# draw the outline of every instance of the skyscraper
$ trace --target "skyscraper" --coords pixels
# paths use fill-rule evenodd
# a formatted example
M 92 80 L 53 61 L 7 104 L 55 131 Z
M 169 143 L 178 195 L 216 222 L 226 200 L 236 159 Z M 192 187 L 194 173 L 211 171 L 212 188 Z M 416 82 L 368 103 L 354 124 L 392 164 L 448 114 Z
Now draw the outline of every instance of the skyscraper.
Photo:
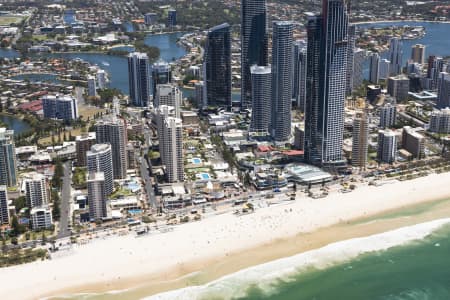
M 427 77 L 429 81 L 428 88 L 432 90 L 437 90 L 438 88 L 438 81 L 440 74 L 439 76 L 440 73 L 445 71 L 444 66 L 445 66 L 445 62 L 443 58 L 442 57 L 430 56 L 428 60 L 428 64 Z
M 107 78 L 106 73 L 105 71 L 100 69 L 101 70 L 98 70 L 96 74 L 97 86 L 98 89 L 105 89 L 107 86 Z
M 171 8 L 171 9 L 168 10 L 167 25 L 167 26 L 171 28 L 177 25 L 177 12 L 176 10 Z
M 131 99 L 133 105 L 140 107 L 147 107 L 149 103 L 150 91 L 149 68 L 149 59 L 146 53 L 133 52 L 128 55 L 128 64 L 129 86 L 130 99 Z
M 307 50 L 307 46 L 306 42 L 302 40 L 294 41 L 294 64 L 293 87 L 293 98 L 295 102 L 297 107 L 300 111 L 304 111 L 305 100 L 306 96 L 306 68 Z
M 156 97 L 157 87 L 158 84 L 168 84 L 172 82 L 171 69 L 170 65 L 166 62 L 162 60 L 159 60 L 153 64 L 151 73 L 152 87 L 151 94 L 155 97 Z
M 166 176 L 169 182 L 182 182 L 184 179 L 183 151 L 182 128 L 182 120 L 174 117 L 174 108 L 170 106 L 162 105 L 157 109 L 157 113 L 156 117 L 159 141 L 159 149 L 160 151 L 162 164 L 165 166 Z
M 212 28 L 208 31 L 204 56 L 204 80 L 206 92 L 206 100 L 208 105 L 217 106 L 232 107 L 231 96 L 231 41 L 230 24 L 225 23 Z
M 409 92 L 410 82 L 409 78 L 406 75 L 402 74 L 397 76 L 388 78 L 387 87 L 387 92 L 399 102 L 407 100 L 409 96 L 408 92 Z
M 291 133 L 291 118 L 293 71 L 293 23 L 284 21 L 273 22 L 272 61 L 271 69 L 272 73 L 272 113 L 270 127 L 270 132 L 272 139 L 276 142 L 284 142 L 289 140 Z
M 110 195 L 114 190 L 113 163 L 111 145 L 107 144 L 96 144 L 91 147 L 91 150 L 87 152 L 86 156 L 87 164 L 87 169 L 88 173 L 102 172 L 103 174 L 104 187 L 106 195 Z
M 104 173 L 102 172 L 93 172 L 89 173 L 87 182 L 88 194 L 89 216 L 91 220 L 98 220 L 107 217 L 107 208 L 106 206 L 107 196 Z
M 356 48 L 354 51 L 353 56 L 352 80 L 352 92 L 360 87 L 363 83 L 363 67 L 364 61 L 366 57 L 366 51 L 360 48 Z
M 378 84 L 380 79 L 380 55 L 377 53 L 372 53 L 370 54 L 369 65 L 369 80 L 371 83 Z
M 88 76 L 87 76 L 88 94 L 89 97 L 96 97 L 97 95 L 97 88 L 96 79 L 94 76 L 90 75 Z
M 396 106 L 390 103 L 386 103 L 383 107 L 380 108 L 380 122 L 379 126 L 382 128 L 389 128 L 393 127 L 396 123 L 397 117 L 397 110 Z
M 334 165 L 344 163 L 342 154 L 344 123 L 344 109 L 346 86 L 348 39 L 348 27 L 347 0 L 324 0 L 322 15 L 309 18 L 307 25 L 308 44 L 307 71 L 307 93 L 305 111 L 305 157 L 308 162 L 319 165 Z
M 126 151 L 126 146 L 128 142 L 127 137 L 126 125 L 124 120 L 118 117 L 112 116 L 112 118 L 106 118 L 102 120 L 97 121 L 95 125 L 96 137 L 98 144 L 110 144 L 111 148 L 113 164 L 113 173 L 114 179 L 125 179 L 126 177 L 127 166 Z
M 369 123 L 367 119 L 367 115 L 364 113 L 362 113 L 354 119 L 353 123 L 352 158 L 352 166 L 357 167 L 364 169 L 367 163 L 368 147 Z
M 11 223 L 10 222 L 10 217 L 8 205 L 8 198 L 7 187 L 4 185 L 0 185 L 0 225 L 7 224 Z
M 171 106 L 175 108 L 175 116 L 179 118 L 180 116 L 180 108 L 182 100 L 182 94 L 179 88 L 170 84 L 157 84 L 157 90 L 154 105 L 155 109 L 161 105 Z
M 32 208 L 39 207 L 45 205 L 49 203 L 49 194 L 47 186 L 47 182 L 46 177 L 38 173 L 34 173 L 30 178 L 25 178 L 25 183 L 26 197 L 27 205 L 30 209 Z
M 412 46 L 411 59 L 416 63 L 423 64 L 425 60 L 425 50 L 426 46 L 421 44 L 414 44 L 416 45 Z
M 82 135 L 78 136 L 76 136 L 75 140 L 76 144 L 76 148 L 77 156 L 76 165 L 80 167 L 85 167 L 86 165 L 86 154 L 96 142 L 96 137 L 95 132 L 89 132 L 87 133 L 82 133 Z
M 390 75 L 393 76 L 401 74 L 402 72 L 403 47 L 402 42 L 399 38 L 395 37 L 394 37 L 390 39 L 389 53 L 390 67 Z
M 450 73 L 442 72 L 439 74 L 437 87 L 438 91 L 437 96 L 438 96 L 437 103 L 438 108 L 445 108 L 450 107 Z
M 267 13 L 266 0 L 242 0 L 241 3 L 241 82 L 241 106 L 244 108 L 250 108 L 252 103 L 252 93 L 250 68 L 252 65 L 265 66 L 268 64 L 268 42 Z
M 257 66 L 255 65 L 250 68 L 252 79 L 252 115 L 250 127 L 249 131 L 258 135 L 267 135 L 269 130 L 269 125 L 271 118 L 271 67 L 267 66 Z
M 0 128 L 0 185 L 13 186 L 17 185 L 17 173 L 16 156 L 14 142 L 14 130 L 8 130 L 5 128 Z
M 348 41 L 347 62 L 346 83 L 346 91 L 347 95 L 351 95 L 353 91 L 353 86 L 354 86 L 353 82 L 354 76 L 353 78 L 354 58 L 354 53 L 356 46 L 356 25 L 352 24 L 349 24 L 348 29 Z

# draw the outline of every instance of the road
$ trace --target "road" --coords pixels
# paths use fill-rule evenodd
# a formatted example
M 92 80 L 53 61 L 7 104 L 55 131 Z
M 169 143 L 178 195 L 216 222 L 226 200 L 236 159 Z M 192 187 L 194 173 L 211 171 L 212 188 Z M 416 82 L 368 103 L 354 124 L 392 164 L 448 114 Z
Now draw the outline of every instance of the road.
M 68 161 L 63 164 L 64 171 L 63 184 L 61 194 L 61 204 L 60 208 L 61 214 L 59 225 L 59 231 L 57 237 L 58 239 L 67 237 L 71 235 L 71 232 L 68 227 L 71 217 L 71 213 L 70 209 L 71 203 L 71 186 L 72 170 L 71 172 L 72 165 L 72 161 Z
M 148 164 L 146 159 L 143 156 L 138 159 L 138 164 L 140 164 L 140 170 L 141 176 L 145 186 L 145 190 L 147 195 L 148 203 L 151 208 L 156 210 L 157 208 L 157 203 L 156 198 L 149 174 Z

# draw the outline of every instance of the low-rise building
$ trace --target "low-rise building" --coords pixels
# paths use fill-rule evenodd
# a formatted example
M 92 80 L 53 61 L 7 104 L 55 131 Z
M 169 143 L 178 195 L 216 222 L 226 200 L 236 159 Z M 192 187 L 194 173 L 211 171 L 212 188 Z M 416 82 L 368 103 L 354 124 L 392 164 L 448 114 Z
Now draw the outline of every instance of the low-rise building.
M 47 206 L 39 206 L 41 207 L 36 207 L 32 209 L 30 213 L 32 229 L 34 230 L 47 229 L 51 228 L 53 224 L 52 215 L 50 208 Z

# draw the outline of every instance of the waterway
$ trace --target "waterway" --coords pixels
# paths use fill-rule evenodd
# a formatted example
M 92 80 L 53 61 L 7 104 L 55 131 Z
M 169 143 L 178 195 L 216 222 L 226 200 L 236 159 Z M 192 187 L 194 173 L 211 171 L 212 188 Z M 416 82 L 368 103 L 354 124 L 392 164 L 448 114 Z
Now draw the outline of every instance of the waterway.
M 12 129 L 16 135 L 27 131 L 31 129 L 30 128 L 29 124 L 22 120 L 10 115 L 0 114 L 0 122 L 6 125 L 8 129 Z

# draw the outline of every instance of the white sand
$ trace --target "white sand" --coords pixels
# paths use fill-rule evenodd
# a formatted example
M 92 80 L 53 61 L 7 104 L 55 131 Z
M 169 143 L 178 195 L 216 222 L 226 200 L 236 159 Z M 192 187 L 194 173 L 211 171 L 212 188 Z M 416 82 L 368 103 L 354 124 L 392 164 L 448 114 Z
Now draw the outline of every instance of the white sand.
M 431 200 L 450 197 L 450 173 L 446 173 L 393 184 L 387 184 L 380 187 L 366 186 L 346 194 L 331 194 L 327 198 L 317 199 L 303 198 L 289 204 L 260 209 L 253 214 L 238 217 L 231 214 L 222 215 L 175 227 L 173 232 L 152 235 L 136 238 L 132 235 L 96 241 L 86 245 L 76 246 L 72 254 L 51 260 L 36 262 L 24 265 L 0 269 L 0 295 L 2 300 L 15 299 L 35 299 L 42 295 L 76 286 L 110 281 L 119 279 L 143 276 L 176 267 L 194 260 L 223 257 L 229 253 L 251 248 L 282 238 L 286 238 L 301 232 L 309 232 L 344 221 L 376 214 L 384 211 Z

